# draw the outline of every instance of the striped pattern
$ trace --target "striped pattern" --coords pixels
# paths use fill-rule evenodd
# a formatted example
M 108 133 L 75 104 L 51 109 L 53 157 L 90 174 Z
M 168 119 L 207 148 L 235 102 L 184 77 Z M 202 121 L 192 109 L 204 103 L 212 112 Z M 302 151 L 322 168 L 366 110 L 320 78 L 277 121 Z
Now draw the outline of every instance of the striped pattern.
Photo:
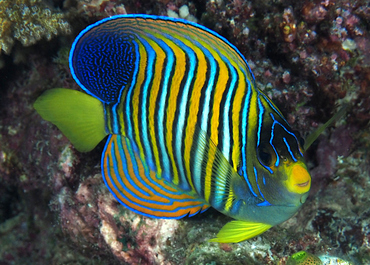
M 105 166 L 103 168 L 103 176 L 111 176 L 105 179 L 106 184 L 119 202 L 124 203 L 127 207 L 136 212 L 150 216 L 173 218 L 180 218 L 187 215 L 191 216 L 208 208 L 204 201 L 197 199 L 196 194 L 185 194 L 167 183 L 162 179 L 157 179 L 155 173 L 149 169 L 147 163 L 139 157 L 139 155 L 134 151 L 130 139 L 118 135 L 112 135 L 108 141 L 105 150 L 105 156 L 103 156 L 102 162 Z M 124 176 L 133 176 L 133 178 L 121 178 Z M 159 207 L 161 215 L 159 215 L 158 209 Z
M 256 160 L 256 151 L 263 140 L 274 144 L 274 125 L 283 127 L 289 132 L 288 124 L 270 100 L 255 88 L 254 78 L 243 56 L 224 38 L 201 26 L 188 22 L 168 18 L 140 15 L 127 15 L 105 19 L 85 29 L 77 38 L 72 48 L 70 62 L 73 76 L 82 88 L 105 103 L 107 130 L 112 134 L 107 143 L 102 159 L 103 173 L 106 184 L 119 201 L 135 211 L 149 216 L 177 218 L 204 210 L 210 205 L 223 212 L 236 212 L 240 206 L 231 186 L 230 172 L 239 172 L 238 178 L 245 179 L 248 189 L 244 193 L 258 199 L 262 205 L 268 205 L 276 196 L 269 197 L 267 187 L 272 185 L 259 172 L 263 170 L 272 174 L 274 169 Z M 294 152 L 289 145 L 290 139 L 281 144 L 286 147 L 290 154 Z

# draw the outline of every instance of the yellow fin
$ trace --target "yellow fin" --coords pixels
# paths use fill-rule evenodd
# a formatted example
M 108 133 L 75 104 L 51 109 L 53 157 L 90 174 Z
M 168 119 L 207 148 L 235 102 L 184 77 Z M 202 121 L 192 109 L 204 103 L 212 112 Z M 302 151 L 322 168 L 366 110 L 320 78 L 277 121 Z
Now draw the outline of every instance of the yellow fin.
M 37 99 L 33 106 L 42 118 L 55 124 L 72 143 L 77 150 L 81 152 L 87 152 L 93 149 L 107 134 L 105 130 L 105 122 L 103 105 L 101 101 L 85 93 L 69 89 L 59 88 L 48 90 Z
M 236 220 L 228 223 L 224 225 L 217 235 L 217 237 L 209 240 L 209 242 L 230 243 L 235 243 L 249 239 L 258 235 L 266 231 L 273 226 L 262 223 L 258 223 L 243 221 Z

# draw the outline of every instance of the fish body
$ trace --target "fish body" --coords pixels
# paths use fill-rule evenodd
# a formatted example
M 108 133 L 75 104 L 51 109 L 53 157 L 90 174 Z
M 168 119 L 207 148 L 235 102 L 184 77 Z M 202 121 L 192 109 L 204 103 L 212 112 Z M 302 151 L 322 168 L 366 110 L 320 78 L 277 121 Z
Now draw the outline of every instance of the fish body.
M 218 34 L 202 26 L 186 21 L 164 17 L 141 15 L 122 15 L 104 19 L 88 27 L 79 34 L 72 46 L 70 57 L 70 69 L 75 80 L 88 95 L 65 89 L 55 89 L 44 93 L 33 105 L 43 118 L 56 124 L 79 151 L 89 151 L 108 134 L 108 138 L 101 160 L 103 178 L 108 188 L 119 202 L 137 213 L 156 218 L 178 218 L 204 211 L 210 206 L 237 220 L 227 224 L 213 241 L 222 242 L 236 242 L 250 238 L 288 219 L 299 209 L 306 199 L 310 188 L 311 180 L 303 158 L 303 150 L 300 142 L 281 113 L 266 95 L 256 88 L 254 77 L 245 59 L 235 47 Z

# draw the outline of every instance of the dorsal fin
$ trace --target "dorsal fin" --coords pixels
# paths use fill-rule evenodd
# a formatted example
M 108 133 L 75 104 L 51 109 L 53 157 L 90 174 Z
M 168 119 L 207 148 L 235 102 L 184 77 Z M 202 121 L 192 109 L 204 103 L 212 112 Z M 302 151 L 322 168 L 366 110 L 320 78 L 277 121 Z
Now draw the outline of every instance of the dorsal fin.
M 107 186 L 116 199 L 121 203 L 133 211 L 150 217 L 159 218 L 181 218 L 188 215 L 191 216 L 208 209 L 209 205 L 205 203 L 204 199 L 200 198 L 195 191 L 185 192 L 179 189 L 159 176 L 154 171 L 150 169 L 144 156 L 138 153 L 129 139 L 123 136 L 117 135 L 111 135 L 106 144 L 102 159 L 102 166 L 103 178 Z

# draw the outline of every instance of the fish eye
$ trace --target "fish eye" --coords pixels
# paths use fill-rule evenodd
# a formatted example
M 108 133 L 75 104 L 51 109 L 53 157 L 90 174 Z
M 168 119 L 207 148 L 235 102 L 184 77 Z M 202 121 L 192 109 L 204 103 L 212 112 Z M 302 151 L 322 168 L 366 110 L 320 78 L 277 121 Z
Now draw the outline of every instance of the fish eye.
M 269 149 L 265 147 L 260 147 L 262 148 L 258 148 L 258 150 L 257 155 L 260 162 L 266 166 L 270 166 L 271 165 L 273 161 L 272 161 L 273 159 L 271 151 Z

